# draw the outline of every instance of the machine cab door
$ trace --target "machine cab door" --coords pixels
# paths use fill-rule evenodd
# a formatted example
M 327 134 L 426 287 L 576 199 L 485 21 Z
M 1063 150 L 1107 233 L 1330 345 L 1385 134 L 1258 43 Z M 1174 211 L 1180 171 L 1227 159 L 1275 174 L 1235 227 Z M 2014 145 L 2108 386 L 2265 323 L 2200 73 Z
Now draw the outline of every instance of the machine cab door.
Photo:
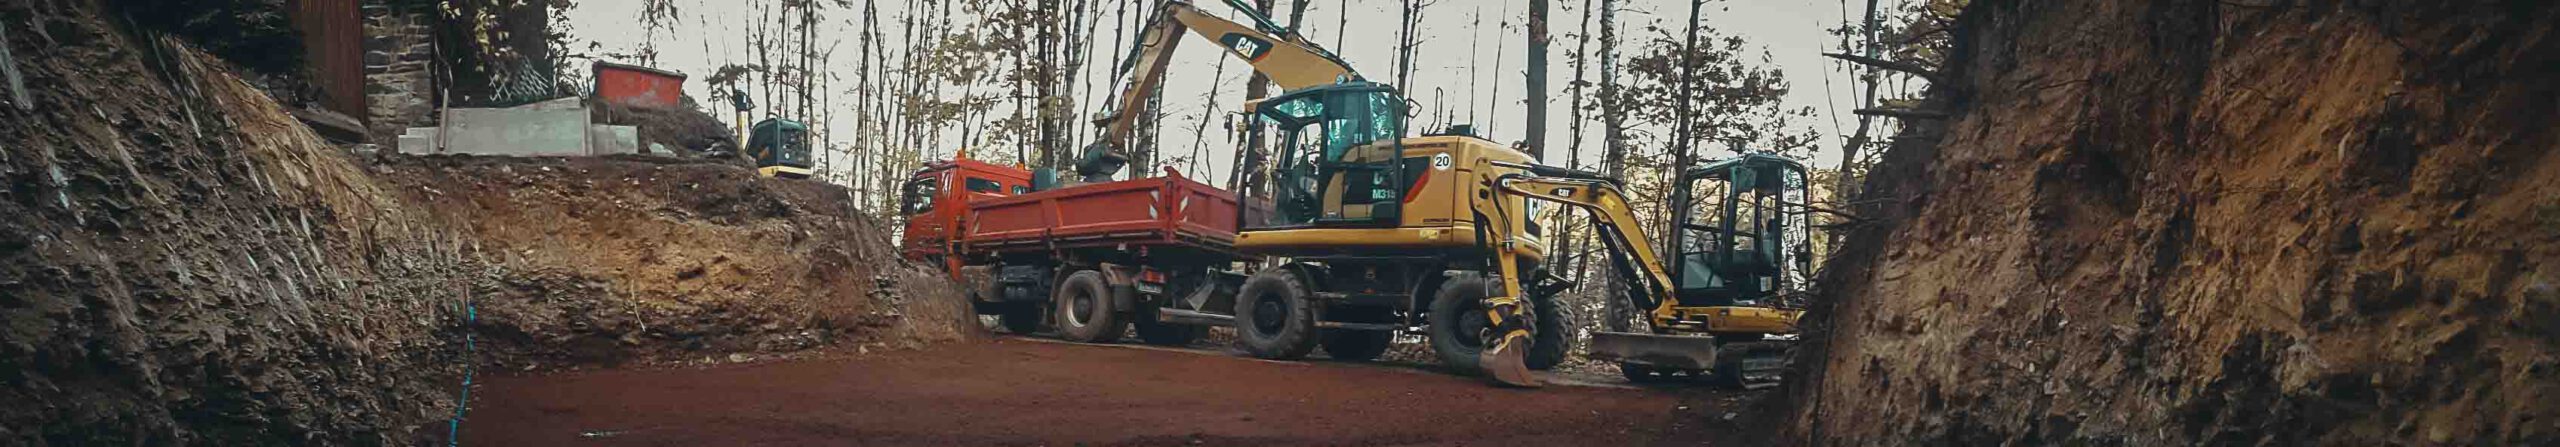
M 1674 194 L 1683 204 L 1679 211 L 1680 226 L 1672 241 L 1679 256 L 1673 282 L 1683 302 L 1705 305 L 1750 305 L 1783 292 L 1791 279 L 1783 265 L 1794 256 L 1791 250 L 1809 236 L 1808 227 L 1786 208 L 1789 203 L 1803 203 L 1807 178 L 1801 165 L 1781 158 L 1755 154 L 1694 169 L 1682 175 L 1685 188 Z
M 1255 207 L 1246 207 L 1245 224 L 1248 229 L 1391 226 L 1401 223 L 1401 206 L 1411 173 L 1401 148 L 1405 103 L 1390 87 L 1372 83 L 1351 83 L 1306 89 L 1265 100 L 1256 113 L 1279 129 L 1272 209 L 1257 217 Z

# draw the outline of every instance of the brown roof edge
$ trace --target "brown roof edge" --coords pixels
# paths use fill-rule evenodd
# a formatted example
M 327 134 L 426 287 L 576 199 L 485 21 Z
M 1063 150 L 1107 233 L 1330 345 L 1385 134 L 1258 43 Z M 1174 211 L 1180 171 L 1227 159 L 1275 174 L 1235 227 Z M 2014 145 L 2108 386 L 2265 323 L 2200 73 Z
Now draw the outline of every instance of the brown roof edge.
M 648 67 L 602 61 L 597 61 L 593 64 L 595 69 L 601 69 L 608 68 L 646 72 L 666 76 L 682 79 L 688 78 L 688 75 L 678 72 Z

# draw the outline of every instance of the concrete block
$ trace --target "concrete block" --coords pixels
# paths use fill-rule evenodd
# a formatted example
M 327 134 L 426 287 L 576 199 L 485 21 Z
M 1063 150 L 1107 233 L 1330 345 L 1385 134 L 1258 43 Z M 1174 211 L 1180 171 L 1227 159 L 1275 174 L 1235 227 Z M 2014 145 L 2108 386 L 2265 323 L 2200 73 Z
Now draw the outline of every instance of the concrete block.
M 435 149 L 433 137 L 429 135 L 400 135 L 396 147 L 399 153 L 415 155 L 432 153 Z
M 591 155 L 635 154 L 639 152 L 637 126 L 594 125 L 589 128 L 590 133 L 589 140 L 591 147 Z
M 588 156 L 588 116 L 584 109 L 551 110 L 522 108 L 494 109 L 455 108 L 451 110 L 451 121 L 445 132 L 445 145 L 451 153 L 508 156 Z

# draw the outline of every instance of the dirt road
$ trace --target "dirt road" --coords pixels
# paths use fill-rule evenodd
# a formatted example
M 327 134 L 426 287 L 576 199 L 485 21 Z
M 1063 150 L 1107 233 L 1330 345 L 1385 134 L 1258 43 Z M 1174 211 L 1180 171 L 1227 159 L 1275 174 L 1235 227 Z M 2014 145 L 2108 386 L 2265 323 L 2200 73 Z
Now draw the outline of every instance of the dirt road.
M 702 368 L 599 371 L 487 378 L 464 428 L 465 445 L 1657 445 L 1713 445 L 1717 421 L 1735 397 L 1712 391 L 1556 385 L 1536 390 L 1499 389 L 1465 378 L 1409 367 L 1323 362 L 1267 362 L 1213 353 L 1001 339 L 855 357 Z

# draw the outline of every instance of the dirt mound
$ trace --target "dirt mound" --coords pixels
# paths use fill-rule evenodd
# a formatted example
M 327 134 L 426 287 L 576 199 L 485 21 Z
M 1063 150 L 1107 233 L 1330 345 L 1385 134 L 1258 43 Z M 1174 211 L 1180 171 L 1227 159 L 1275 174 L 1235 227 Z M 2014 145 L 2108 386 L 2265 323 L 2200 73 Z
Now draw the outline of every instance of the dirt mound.
M 369 166 L 328 145 L 219 61 L 178 40 L 120 28 L 86 3 L 0 3 L 8 31 L 0 35 L 36 100 L 31 104 L 0 103 L 0 180 L 10 187 L 0 206 L 0 366 L 0 444 L 414 444 L 444 436 L 468 365 L 549 366 L 792 351 L 852 342 L 904 345 L 965 336 L 963 305 L 946 281 L 898 262 L 877 224 L 858 216 L 846 190 L 810 182 L 761 179 L 739 166 L 619 160 L 403 158 Z
M 2084 2 L 1976 1 L 1965 11 L 1950 72 L 1933 101 L 1955 118 L 1917 131 L 1920 141 L 1892 148 L 1866 188 L 1881 203 L 1859 211 L 1879 223 L 1857 230 L 1830 270 L 1816 347 L 1802 364 L 1818 366 L 1797 389 L 1796 434 L 1820 445 L 1940 444 L 1963 445 L 2560 445 L 2560 249 L 2560 130 L 2559 4 L 2544 2 L 2183 2 L 2119 0 Z
M 709 158 L 716 155 L 733 158 L 741 145 L 735 139 L 733 130 L 700 110 L 689 108 L 666 108 L 618 105 L 607 101 L 590 100 L 593 121 L 602 124 L 635 126 L 638 132 L 640 148 L 649 149 L 653 144 L 662 145 L 674 155 L 686 158 Z
M 481 325 L 493 338 L 497 362 L 509 368 L 692 359 L 735 352 L 788 352 L 852 341 L 902 344 L 956 338 L 967 318 L 957 305 L 925 310 L 903 306 L 912 298 L 938 304 L 950 286 L 919 269 L 898 261 L 882 227 L 859 211 L 845 189 L 815 182 L 762 178 L 743 168 L 721 164 L 590 158 L 506 158 L 434 156 L 405 158 L 381 164 L 381 178 L 408 200 L 456 222 L 502 274 L 481 301 Z

